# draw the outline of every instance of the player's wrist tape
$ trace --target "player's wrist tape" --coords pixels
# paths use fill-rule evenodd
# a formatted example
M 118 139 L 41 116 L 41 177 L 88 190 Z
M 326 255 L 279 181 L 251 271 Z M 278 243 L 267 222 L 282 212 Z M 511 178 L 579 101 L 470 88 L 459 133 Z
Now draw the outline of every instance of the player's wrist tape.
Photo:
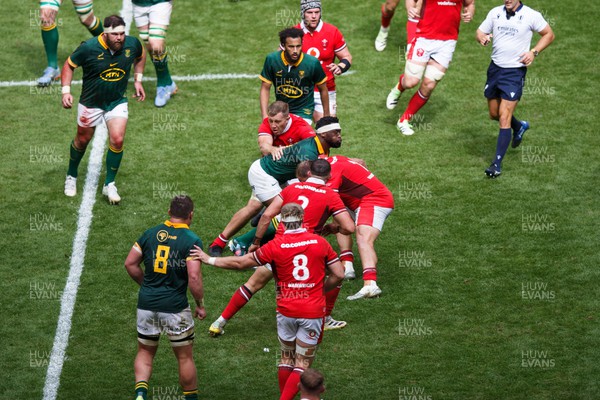
M 342 72 L 343 73 L 349 70 L 351 66 L 351 63 L 346 59 L 342 59 L 339 64 L 343 64 L 343 66 L 340 66 L 340 68 Z
M 195 299 L 195 302 L 197 306 L 203 308 L 204 306 L 204 299 L 199 299 L 201 300 Z
M 62 94 L 70 94 L 71 92 L 71 86 L 67 85 L 63 86 L 62 86 L 61 90 Z
M 141 82 L 143 77 L 143 74 L 141 73 L 134 73 L 134 81 L 137 82 Z
M 214 266 L 216 262 L 216 257 L 210 257 L 207 262 L 209 265 L 213 265 Z

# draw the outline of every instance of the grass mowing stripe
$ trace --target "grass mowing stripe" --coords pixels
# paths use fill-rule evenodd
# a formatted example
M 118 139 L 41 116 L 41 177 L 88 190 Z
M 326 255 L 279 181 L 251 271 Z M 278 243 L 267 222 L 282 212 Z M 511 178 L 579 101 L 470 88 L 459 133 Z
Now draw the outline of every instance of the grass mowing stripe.
M 71 321 L 80 280 L 83 269 L 87 242 L 93 216 L 92 212 L 96 197 L 97 187 L 102 167 L 102 163 L 108 131 L 105 125 L 101 124 L 97 128 L 94 136 L 82 198 L 78 214 L 77 228 L 73 243 L 69 274 L 61 300 L 61 305 L 56 332 L 49 363 L 42 397 L 46 400 L 52 400 L 56 399 L 59 384 L 71 327 Z

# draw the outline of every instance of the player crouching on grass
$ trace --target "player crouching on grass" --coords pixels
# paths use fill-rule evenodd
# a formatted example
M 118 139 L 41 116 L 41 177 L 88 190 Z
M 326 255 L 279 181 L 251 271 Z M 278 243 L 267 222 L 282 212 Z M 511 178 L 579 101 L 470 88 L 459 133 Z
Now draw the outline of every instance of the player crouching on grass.
M 277 321 L 278 338 L 281 344 L 281 362 L 278 368 L 279 387 L 281 392 L 280 400 L 291 400 L 296 395 L 302 372 L 312 364 L 318 345 L 322 338 L 326 303 L 325 292 L 335 289 L 344 279 L 344 269 L 337 255 L 325 238 L 303 229 L 304 209 L 297 203 L 288 203 L 281 208 L 281 221 L 286 231 L 255 251 L 240 257 L 209 257 L 197 245 L 190 255 L 210 265 L 228 269 L 244 269 L 259 265 L 270 266 L 276 281 Z
M 77 194 L 76 182 L 78 174 L 78 167 L 93 136 L 98 125 L 105 121 L 108 129 L 109 139 L 109 147 L 106 158 L 106 177 L 102 193 L 107 196 L 110 204 L 118 204 L 121 200 L 114 182 L 123 156 L 123 145 L 128 118 L 128 106 L 126 93 L 131 66 L 134 66 L 134 78 L 135 96 L 140 102 L 146 98 L 142 83 L 142 73 L 144 68 L 146 57 L 143 47 L 137 38 L 125 35 L 125 22 L 120 16 L 112 15 L 104 19 L 104 33 L 81 43 L 65 62 L 61 76 L 62 88 L 62 104 L 65 109 L 70 109 L 74 103 L 70 89 L 74 69 L 81 66 L 83 70 L 83 86 L 77 110 L 77 133 L 70 147 L 69 165 L 63 193 L 70 198 Z

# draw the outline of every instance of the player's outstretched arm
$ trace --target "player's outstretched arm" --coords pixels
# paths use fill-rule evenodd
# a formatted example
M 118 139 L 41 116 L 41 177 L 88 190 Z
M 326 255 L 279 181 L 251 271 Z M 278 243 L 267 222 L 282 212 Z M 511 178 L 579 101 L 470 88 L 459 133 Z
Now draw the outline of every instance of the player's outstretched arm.
M 225 269 L 244 269 L 256 266 L 258 265 L 254 258 L 253 253 L 248 253 L 241 257 L 234 256 L 226 257 L 210 257 L 205 253 L 203 252 L 201 248 L 195 245 L 193 249 L 190 252 L 190 256 L 206 264 Z

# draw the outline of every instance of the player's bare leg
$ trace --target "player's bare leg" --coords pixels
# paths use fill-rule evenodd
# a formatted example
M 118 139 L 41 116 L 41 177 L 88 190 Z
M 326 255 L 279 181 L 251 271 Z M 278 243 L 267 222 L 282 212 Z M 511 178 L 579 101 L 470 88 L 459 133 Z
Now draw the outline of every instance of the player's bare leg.
M 186 399 L 197 399 L 198 388 L 197 379 L 197 371 L 193 356 L 193 345 L 190 344 L 185 346 L 173 347 L 173 350 L 177 359 L 179 368 L 179 381 L 180 385 L 183 390 Z
M 208 253 L 212 256 L 220 256 L 230 237 L 232 237 L 250 221 L 255 216 L 262 210 L 263 205 L 267 206 L 272 202 L 272 198 L 262 203 L 256 197 L 251 197 L 246 206 L 236 212 L 231 219 L 222 232 L 210 245 Z
M 357 245 L 359 251 L 363 272 L 363 288 L 354 295 L 346 297 L 349 300 L 355 300 L 363 298 L 376 297 L 381 294 L 381 290 L 377 285 L 377 255 L 375 249 L 374 244 L 380 232 L 378 229 L 368 225 L 358 225 L 355 232 Z
M 269 269 L 263 266 L 259 266 L 254 272 L 245 284 L 238 288 L 231 298 L 228 304 L 221 314 L 219 318 L 212 323 L 209 329 L 209 334 L 214 337 L 224 334 L 224 327 L 231 318 L 249 302 L 253 295 L 266 286 L 267 283 L 272 279 L 273 275 Z
M 412 135 L 414 131 L 409 123 L 413 116 L 426 104 L 438 83 L 443 77 L 447 69 L 433 59 L 431 59 L 427 64 L 419 89 L 411 98 L 406 109 L 399 119 L 396 127 L 405 135 Z M 414 76 L 408 79 L 409 83 L 414 83 Z
M 134 370 L 136 386 L 136 400 L 146 398 L 148 390 L 148 383 L 152 373 L 153 360 L 157 350 L 158 346 L 149 346 L 138 342 L 138 351 L 134 363 Z

